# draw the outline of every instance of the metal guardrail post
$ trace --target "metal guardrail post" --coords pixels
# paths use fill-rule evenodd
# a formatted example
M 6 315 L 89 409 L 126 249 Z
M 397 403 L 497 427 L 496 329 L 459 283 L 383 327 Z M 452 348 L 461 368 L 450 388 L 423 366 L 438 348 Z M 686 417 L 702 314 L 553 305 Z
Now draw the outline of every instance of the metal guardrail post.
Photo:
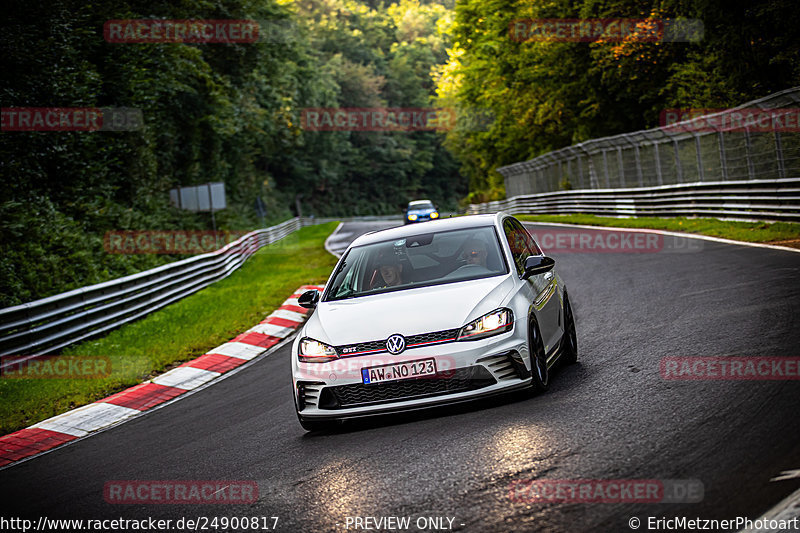
M 663 180 L 661 164 L 660 160 L 659 145 L 658 141 L 653 143 L 654 149 L 655 164 L 657 180 L 658 185 L 663 185 Z
M 599 188 L 599 183 L 597 174 L 593 159 L 592 154 L 586 150 L 584 146 L 580 143 L 579 147 L 585 154 L 587 158 L 589 183 L 588 188 Z
M 748 176 L 750 180 L 755 179 L 755 172 L 753 163 L 752 158 L 752 147 L 750 134 L 749 127 L 745 127 L 744 133 L 745 141 L 745 153 L 748 171 Z
M 704 171 L 701 152 L 701 148 L 699 136 L 693 135 L 695 143 L 696 156 L 697 160 L 698 176 L 698 180 L 701 182 L 705 181 L 704 178 Z
M 608 165 L 607 150 L 603 150 L 603 159 L 604 167 L 605 179 L 607 188 L 611 188 L 610 181 L 610 177 Z
M 639 145 L 634 143 L 634 152 L 637 174 L 638 182 L 640 187 L 644 187 L 643 172 L 641 163 Z
M 724 135 L 724 131 L 719 131 L 718 136 L 719 152 L 722 180 L 728 180 L 727 161 L 725 146 Z
M 780 131 L 775 131 L 775 144 L 777 164 L 778 172 L 778 176 L 782 179 L 786 177 L 782 144 L 781 135 Z
M 571 185 L 572 181 L 571 182 L 572 174 L 572 160 L 571 158 L 567 160 L 567 180 Z M 563 179 L 562 182 L 563 184 Z
M 675 158 L 676 176 L 677 183 L 683 183 L 683 171 L 679 151 L 678 140 L 673 138 L 674 156 Z

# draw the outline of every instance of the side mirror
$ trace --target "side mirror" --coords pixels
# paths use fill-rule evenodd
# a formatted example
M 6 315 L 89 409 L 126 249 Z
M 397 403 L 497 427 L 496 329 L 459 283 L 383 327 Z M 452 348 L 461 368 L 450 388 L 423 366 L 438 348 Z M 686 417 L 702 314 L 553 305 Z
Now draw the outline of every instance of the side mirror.
M 298 305 L 304 308 L 311 309 L 315 309 L 319 301 L 320 295 L 319 290 L 310 290 L 303 293 L 298 299 Z
M 525 270 L 521 279 L 527 279 L 534 275 L 545 273 L 553 269 L 556 260 L 546 256 L 529 256 L 525 262 Z

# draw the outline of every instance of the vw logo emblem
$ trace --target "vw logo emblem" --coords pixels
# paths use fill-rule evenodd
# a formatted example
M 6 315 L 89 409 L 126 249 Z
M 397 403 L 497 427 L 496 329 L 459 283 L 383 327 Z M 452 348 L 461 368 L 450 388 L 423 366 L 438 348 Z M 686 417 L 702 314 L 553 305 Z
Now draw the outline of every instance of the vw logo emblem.
M 386 342 L 386 347 L 388 351 L 392 354 L 398 354 L 404 351 L 406 344 L 405 338 L 402 335 L 396 334 L 389 337 Z

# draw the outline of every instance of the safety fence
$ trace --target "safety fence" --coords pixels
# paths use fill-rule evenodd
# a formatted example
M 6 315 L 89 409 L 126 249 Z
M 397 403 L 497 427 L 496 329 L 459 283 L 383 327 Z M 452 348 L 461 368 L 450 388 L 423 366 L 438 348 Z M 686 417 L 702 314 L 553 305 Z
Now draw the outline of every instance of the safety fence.
M 796 219 L 798 202 L 795 178 L 800 178 L 800 128 L 798 121 L 800 87 L 795 87 L 731 109 L 664 124 L 660 127 L 588 141 L 497 169 L 504 176 L 507 198 L 504 204 L 520 210 L 525 205 L 541 212 L 588 212 L 628 215 L 635 209 L 636 214 L 728 216 L 749 218 Z M 503 203 L 493 203 L 470 206 L 469 212 L 486 212 Z M 621 203 L 620 210 L 608 208 L 615 203 Z M 681 117 L 680 109 L 673 116 Z

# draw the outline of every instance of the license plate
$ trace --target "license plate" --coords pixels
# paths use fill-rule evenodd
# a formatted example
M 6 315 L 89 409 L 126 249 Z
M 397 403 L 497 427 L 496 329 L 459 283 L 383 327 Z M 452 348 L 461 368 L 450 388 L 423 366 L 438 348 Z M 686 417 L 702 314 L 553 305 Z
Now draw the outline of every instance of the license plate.
M 363 384 L 371 384 L 436 375 L 436 363 L 434 358 L 396 363 L 361 369 Z

